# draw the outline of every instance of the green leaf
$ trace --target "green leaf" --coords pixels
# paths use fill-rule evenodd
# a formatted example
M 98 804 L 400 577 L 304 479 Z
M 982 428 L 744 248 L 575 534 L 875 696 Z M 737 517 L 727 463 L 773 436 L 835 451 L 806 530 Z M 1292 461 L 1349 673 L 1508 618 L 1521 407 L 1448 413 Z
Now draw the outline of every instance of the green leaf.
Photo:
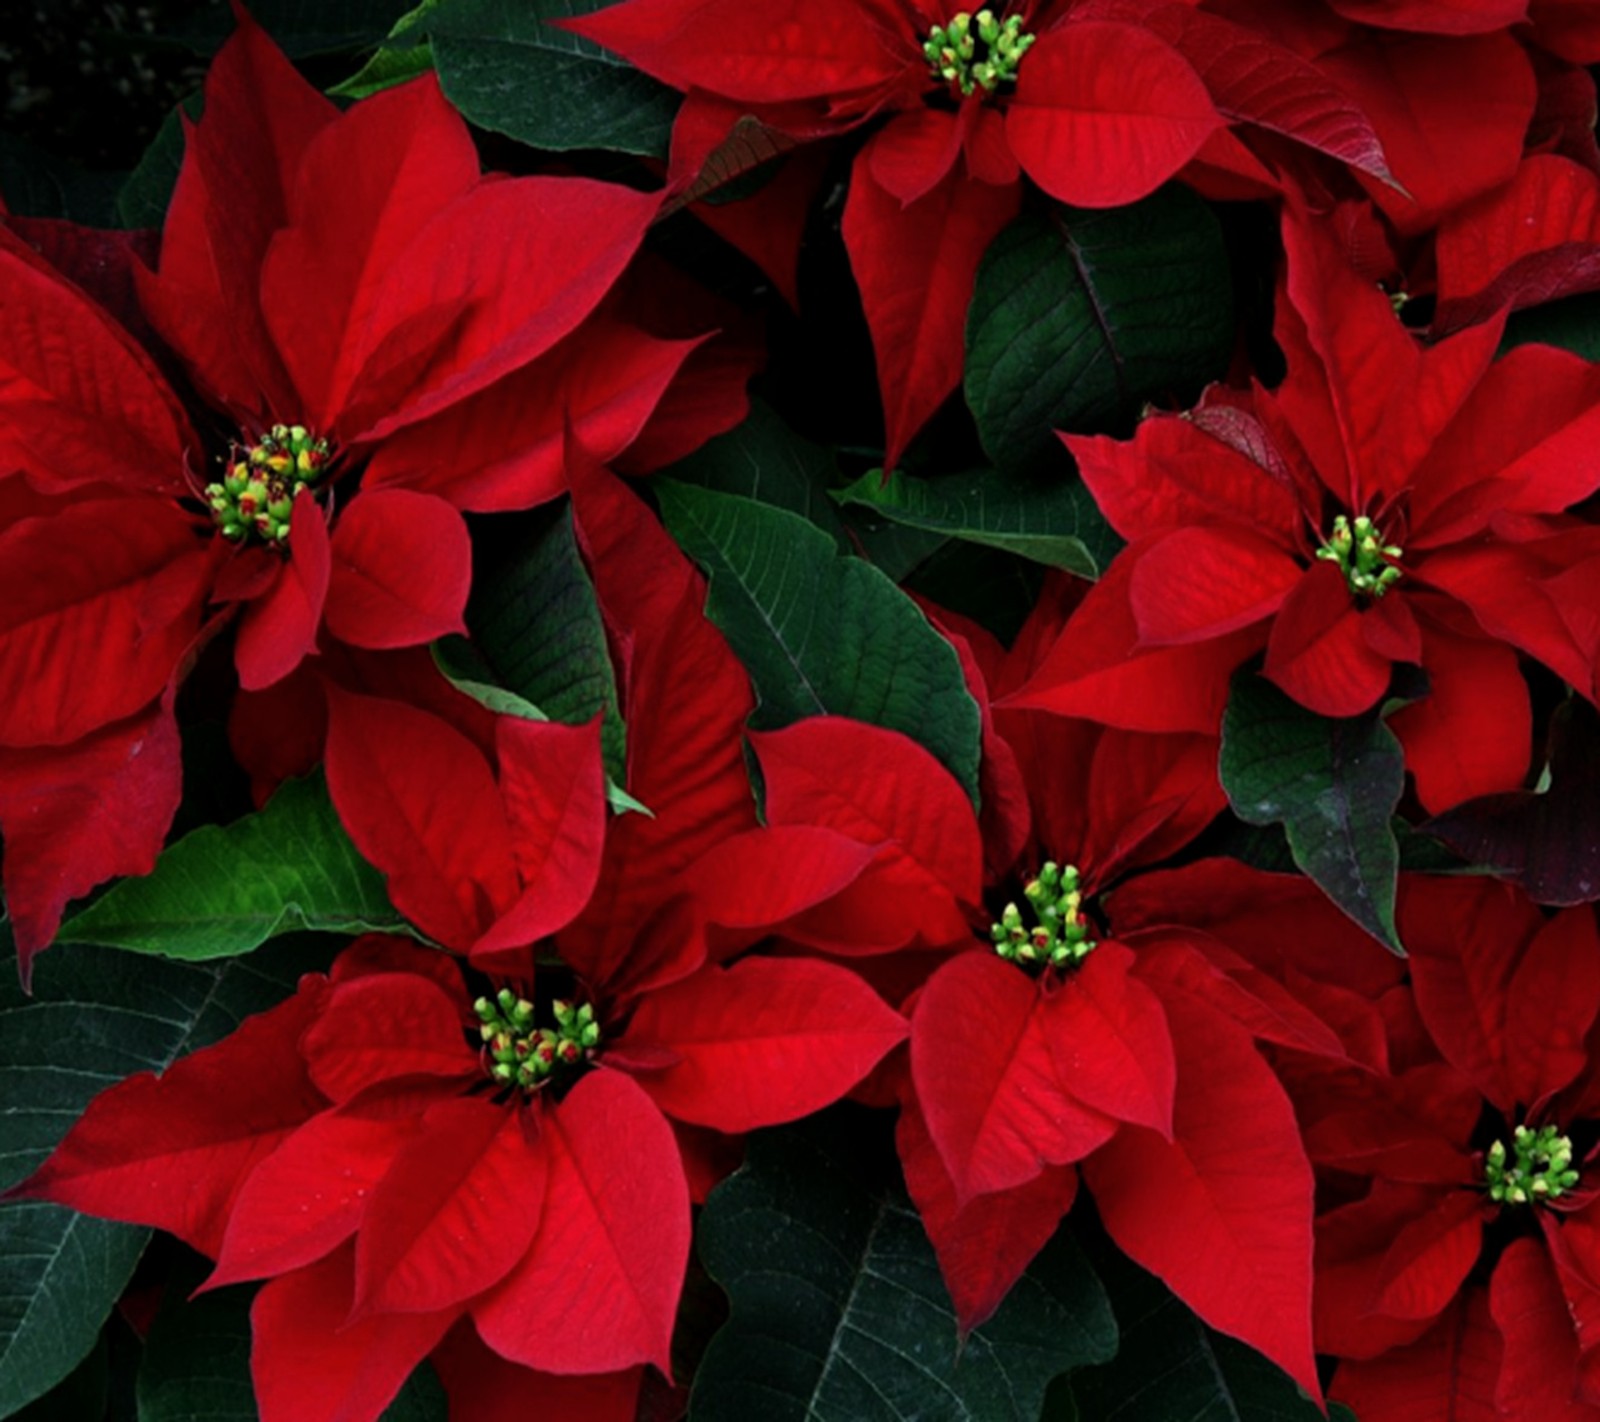
M 436 68 L 446 97 L 474 124 L 548 151 L 591 149 L 665 158 L 680 95 L 593 43 L 543 22 L 593 12 L 610 0 L 445 0 L 427 19 Z
M 420 21 L 439 6 L 440 0 L 422 0 L 421 4 L 397 20 L 382 45 L 366 62 L 358 72 L 327 91 L 333 96 L 359 100 L 430 71 L 434 67 L 431 47 L 423 35 Z
M 1098 1279 L 1064 1232 L 1040 1255 L 990 1321 L 959 1342 L 955 1315 L 921 1221 L 888 1172 L 863 1167 L 863 1152 L 845 1141 L 837 1111 L 819 1121 L 752 1136 L 745 1166 L 711 1194 L 699 1221 L 697 1247 L 706 1268 L 731 1296 L 732 1319 L 713 1339 L 697 1372 L 689 1412 L 695 1422 L 880 1422 L 1036 1422 L 1049 1381 L 1060 1372 L 1113 1356 L 1116 1328 Z
M 794 513 L 745 498 L 657 478 L 651 482 L 670 533 L 710 577 L 707 611 L 748 670 L 761 700 L 754 723 L 770 730 L 819 713 L 846 716 L 905 733 L 937 756 L 976 801 L 981 722 L 977 704 L 967 691 L 956 650 L 935 631 L 915 604 L 878 569 L 861 559 L 839 554 L 830 536 Z
M 988 469 L 919 479 L 894 470 L 885 483 L 881 471 L 872 470 L 834 496 L 842 503 L 871 507 L 895 522 L 1008 552 L 1049 567 L 1061 568 L 1085 578 L 1095 579 L 1123 543 L 1104 520 L 1086 487 L 1080 481 L 1056 481 L 1031 487 Z
M 844 525 L 827 492 L 840 472 L 832 452 L 795 434 L 769 406 L 753 400 L 750 415 L 735 429 L 713 440 L 666 472 L 677 481 L 744 497 L 794 512 L 829 533 L 841 551 L 849 551 L 850 543 Z
M 199 120 L 203 107 L 203 95 L 197 91 L 169 113 L 139 162 L 123 182 L 116 196 L 116 219 L 124 229 L 162 228 L 186 151 L 182 119 Z
M 110 1388 L 109 1350 L 106 1330 L 102 1330 L 94 1346 L 85 1358 L 61 1383 L 14 1415 L 15 1422 L 82 1422 L 107 1416 Z
M 523 517 L 482 523 L 475 527 L 474 582 L 466 613 L 473 661 L 462 661 L 463 647 L 457 638 L 444 643 L 448 675 L 460 671 L 479 684 L 506 690 L 548 720 L 578 725 L 603 712 L 602 749 L 608 774 L 617 786 L 626 783 L 626 747 L 615 676 L 597 597 L 578 550 L 569 503 L 565 500 Z
M 1092 1259 L 1109 1293 L 1122 1339 L 1114 1360 L 1075 1374 L 1070 1387 L 1077 1404 L 1076 1422 L 1324 1422 L 1322 1413 L 1281 1370 L 1248 1347 L 1207 1327 L 1155 1278 L 1108 1249 L 1092 1251 Z M 1327 1422 L 1355 1422 L 1347 1410 L 1334 1406 Z
M 1334 719 L 1314 715 L 1256 674 L 1244 670 L 1234 677 L 1223 724 L 1220 764 L 1221 781 L 1237 816 L 1254 826 L 1282 822 L 1295 863 L 1322 888 L 1339 908 L 1396 953 L 1404 953 L 1393 918 L 1400 853 L 1391 822 L 1404 787 L 1404 756 L 1400 745 L 1377 711 L 1358 718 Z
M 219 1039 L 250 1015 L 288 996 L 302 972 L 325 963 L 326 953 L 304 941 L 281 943 L 251 958 L 204 966 L 145 959 L 89 946 L 51 949 L 37 960 L 32 998 L 21 991 L 7 926 L 0 926 L 0 1100 L 27 1106 L 0 1112 L 0 1189 L 15 1184 L 39 1165 L 99 1091 L 140 1070 L 163 1070 L 180 1056 Z M 66 1377 L 91 1350 L 114 1303 L 128 1282 L 150 1231 L 90 1218 L 63 1207 L 33 1202 L 0 1202 L 0 1341 L 0 1417 L 7 1417 Z
M 1553 345 L 1570 351 L 1589 361 L 1600 361 L 1600 293 L 1586 293 L 1513 313 L 1506 326 L 1501 351 L 1519 345 L 1533 343 Z
M 1054 429 L 1094 433 L 1126 428 L 1147 399 L 1169 399 L 1184 403 L 1207 380 L 1224 374 L 1235 330 L 1230 270 L 1220 224 L 1201 198 L 1174 184 L 1131 206 L 1094 212 L 1061 207 L 1023 213 L 994 240 L 980 268 L 968 315 L 965 393 L 986 452 L 1010 475 L 1059 474 L 1066 466 Z
M 198 828 L 165 851 L 150 876 L 123 880 L 62 926 L 60 942 L 87 943 L 193 961 L 246 954 L 275 936 L 302 930 L 355 934 L 368 931 L 415 934 L 389 902 L 382 874 L 362 860 L 342 827 L 320 776 L 284 783 L 263 810 L 227 825 Z
M 251 1333 L 249 1311 L 253 1289 L 246 1287 L 227 1288 L 191 1301 L 188 1287 L 171 1287 L 150 1333 L 140 1368 L 137 1387 L 138 1422 L 255 1422 L 258 1416 L 250 1372 Z M 381 1422 L 445 1422 L 448 1410 L 444 1392 L 430 1366 L 422 1365 L 382 1415 Z

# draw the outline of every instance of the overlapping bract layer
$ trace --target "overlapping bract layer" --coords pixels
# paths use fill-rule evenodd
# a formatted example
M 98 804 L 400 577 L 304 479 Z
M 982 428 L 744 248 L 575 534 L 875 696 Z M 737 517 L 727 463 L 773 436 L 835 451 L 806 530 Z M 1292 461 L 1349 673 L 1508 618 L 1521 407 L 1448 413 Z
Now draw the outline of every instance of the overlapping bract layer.
M 153 863 L 179 803 L 179 688 L 218 637 L 234 753 L 257 793 L 321 764 L 340 823 L 420 941 L 364 936 L 222 1042 L 102 1094 L 22 1193 L 165 1229 L 216 1261 L 208 1286 L 256 1280 L 254 1382 L 266 1422 L 376 1419 L 424 1358 L 463 1415 L 634 1419 L 645 1378 L 668 1378 L 695 1204 L 737 1163 L 741 1136 L 854 1098 L 895 1113 L 899 1160 L 965 1333 L 988 1319 L 1084 1192 L 1112 1240 L 1212 1327 L 1249 1343 L 1320 1400 L 1316 1351 L 1338 1360 L 1330 1393 L 1367 1419 L 1600 1417 L 1594 1213 L 1600 953 L 1589 884 L 1551 915 L 1490 877 L 1402 878 L 1399 962 L 1366 938 L 1307 880 L 1218 857 L 1218 734 L 1231 679 L 1250 664 L 1320 717 L 1391 717 L 1412 779 L 1408 816 L 1540 785 L 1534 726 L 1560 684 L 1593 703 L 1600 657 L 1598 378 L 1577 354 L 1505 340 L 1509 313 L 1600 286 L 1593 107 L 1600 20 L 1576 1 L 1060 0 L 968 14 L 930 0 L 625 0 L 570 25 L 685 93 L 663 194 L 568 176 L 484 178 L 467 128 L 428 77 L 336 111 L 246 19 L 215 61 L 160 244 L 18 219 L 0 230 L 0 803 L 7 894 L 25 966 L 73 897 Z M 975 621 L 921 603 L 956 652 L 982 733 L 977 799 L 911 736 L 838 715 L 774 716 L 706 611 L 707 586 L 640 497 L 615 476 L 675 460 L 742 415 L 749 353 L 707 333 L 740 317 L 638 250 L 658 213 L 704 197 L 728 141 L 764 152 L 855 140 L 840 225 L 875 344 L 889 468 L 959 380 L 966 309 L 983 251 L 1024 205 L 1122 206 L 1176 177 L 1214 198 L 1274 203 L 1284 247 L 1273 328 L 1282 379 L 1236 364 L 1191 410 L 1146 410 L 1130 437 L 1070 431 L 1063 442 L 1103 516 L 1128 543 L 1093 588 L 1052 572 L 1008 647 Z M 504 514 L 566 496 L 615 706 L 585 724 L 554 721 L 500 688 L 464 695 L 422 649 L 463 626 L 473 558 L 465 514 Z M 702 215 L 789 294 L 821 149 Z
M 610 459 L 638 440 L 698 341 L 652 336 L 607 300 L 660 206 L 657 196 L 575 177 L 484 179 L 466 127 L 429 77 L 339 114 L 246 19 L 212 66 L 153 270 L 125 245 L 103 253 L 45 231 L 41 257 L 18 232 L 0 232 L 5 318 L 0 425 L 0 555 L 7 611 L 0 619 L 0 749 L 9 766 L 0 811 L 8 843 L 7 889 L 25 962 L 52 937 L 63 904 L 113 874 L 148 871 L 177 802 L 179 773 L 170 697 L 200 647 L 229 620 L 239 684 L 248 691 L 273 687 L 331 647 L 383 653 L 461 630 L 472 565 L 464 512 L 528 508 L 562 491 L 564 428 Z M 57 828 L 72 812 L 69 786 L 96 787 L 120 821 L 112 844 Z M 670 443 L 680 452 L 739 414 L 712 396 Z M 189 409 L 160 366 L 170 351 L 211 410 Z M 290 432 L 315 452 L 315 466 L 273 453 Z M 130 276 L 138 306 L 112 313 L 83 282 L 124 299 Z

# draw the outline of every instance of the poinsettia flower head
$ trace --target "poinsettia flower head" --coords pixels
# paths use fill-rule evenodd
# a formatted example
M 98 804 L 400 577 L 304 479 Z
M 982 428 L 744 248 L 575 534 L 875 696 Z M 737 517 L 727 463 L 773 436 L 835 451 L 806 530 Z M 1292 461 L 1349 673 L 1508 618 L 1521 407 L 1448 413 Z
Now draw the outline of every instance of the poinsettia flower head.
M 1595 1279 L 1600 1261 L 1593 1221 L 1597 1198 L 1592 1124 L 1600 1099 L 1590 1031 L 1600 1011 L 1600 932 L 1589 907 L 1546 917 L 1516 889 L 1484 879 L 1402 876 L 1398 912 L 1410 951 L 1408 984 L 1362 1006 L 1379 1033 L 1381 1053 L 1362 1064 L 1304 1060 L 1285 1072 L 1328 1203 L 1318 1219 L 1316 1324 L 1319 1348 L 1343 1358 L 1332 1393 L 1381 1422 L 1456 1402 L 1490 1417 L 1524 1417 L 1534 1405 L 1555 1415 L 1586 1416 L 1600 1401 Z
M 1010 703 L 1099 716 L 1117 725 L 1155 714 L 1186 728 L 1220 712 L 1229 675 L 1254 652 L 1265 649 L 1265 676 L 1319 715 L 1350 716 L 1369 710 L 1386 693 L 1395 663 L 1420 663 L 1429 674 L 1430 695 L 1394 717 L 1424 804 L 1433 809 L 1520 784 L 1527 767 L 1532 720 L 1517 653 L 1536 657 L 1593 700 L 1595 636 L 1560 579 L 1585 576 L 1596 551 L 1595 531 L 1563 515 L 1600 485 L 1586 432 L 1600 416 L 1600 387 L 1589 364 L 1555 349 L 1528 345 L 1495 360 L 1502 322 L 1493 320 L 1426 347 L 1398 321 L 1387 296 L 1348 269 L 1334 239 L 1305 222 L 1286 223 L 1289 259 L 1276 330 L 1290 367 L 1284 384 L 1244 400 L 1218 389 L 1191 414 L 1147 418 L 1129 444 L 1102 437 L 1065 439 L 1107 517 L 1130 542 L 1030 682 Z M 1086 668 L 1071 654 L 1077 641 L 1109 651 Z M 1171 700 L 1149 707 L 1139 690 L 1154 681 L 1170 689 Z M 1091 703 L 1086 680 L 1117 655 L 1132 660 L 1107 667 Z
M 1082 1173 L 1115 1240 L 1214 1325 L 1243 1337 L 1315 1389 L 1310 1347 L 1311 1181 L 1289 1102 L 1252 1038 L 1283 1038 L 1340 1057 L 1344 1046 L 1312 1013 L 1198 926 L 1134 919 L 1124 936 L 1115 909 L 1118 878 L 1192 840 L 1221 807 L 1214 737 L 1139 734 L 990 703 L 1025 679 L 1071 619 L 1082 585 L 1053 582 L 1009 653 L 981 629 L 935 609 L 930 614 L 961 651 L 970 686 L 985 710 L 987 784 L 1008 808 L 983 823 L 1001 849 L 989 856 L 988 921 L 932 972 L 910 1000 L 910 1066 L 896 1075 L 902 1110 L 898 1139 L 908 1186 L 923 1215 L 964 1328 L 988 1318 L 1071 1205 Z
M 607 299 L 659 208 L 660 197 L 578 178 L 483 178 L 466 126 L 428 76 L 338 112 L 244 15 L 208 73 L 205 115 L 187 129 L 185 156 L 154 270 L 141 265 L 139 243 L 96 243 L 31 223 L 0 232 L 5 361 L 23 376 L 0 405 L 0 463 L 9 492 L 0 507 L 8 612 L 0 622 L 0 745 L 16 764 L 0 814 L 10 846 L 6 874 L 24 962 L 52 936 L 63 903 L 113 873 L 149 869 L 177 796 L 176 740 L 161 699 L 222 615 L 232 618 L 239 683 L 249 691 L 276 686 L 327 644 L 379 651 L 415 646 L 460 627 L 471 569 L 463 511 L 526 508 L 561 492 L 568 425 L 607 458 L 650 435 L 656 457 L 672 457 L 737 415 L 748 357 L 700 363 L 698 336 L 646 334 Z M 108 799 L 126 800 L 115 844 L 60 838 L 73 783 L 89 773 Z M 158 336 L 213 408 L 196 420 L 140 339 Z M 700 372 L 669 426 L 650 434 L 651 415 L 689 364 Z
M 1294 52 L 1226 19 L 1170 0 L 1030 0 L 987 8 L 924 0 L 631 0 L 561 24 L 622 54 L 645 72 L 689 94 L 675 126 L 673 170 L 679 186 L 692 183 L 717 145 L 744 124 L 780 136 L 788 144 L 833 136 L 886 116 L 855 159 L 843 231 L 873 336 L 884 403 L 888 467 L 959 381 L 965 312 L 982 252 L 1018 210 L 1021 174 L 1057 200 L 1092 207 L 1119 206 L 1144 196 L 1200 158 L 1271 193 L 1275 177 L 1227 131 L 1231 124 L 1253 125 L 1331 154 L 1388 180 L 1382 149 L 1357 104 Z
M 592 1067 L 601 1035 L 587 1006 L 525 1000 L 509 989 L 473 1001 L 448 957 L 395 940 L 365 938 L 345 952 L 328 977 L 308 975 L 296 996 L 158 1077 L 138 1076 L 102 1095 L 23 1192 L 168 1229 L 218 1261 L 209 1285 L 266 1277 L 253 1308 L 257 1389 L 264 1419 L 376 1418 L 413 1369 L 463 1317 L 502 1358 L 545 1372 L 604 1374 L 650 1362 L 669 1370 L 668 1345 L 689 1242 L 688 1194 L 671 1129 L 627 1075 Z

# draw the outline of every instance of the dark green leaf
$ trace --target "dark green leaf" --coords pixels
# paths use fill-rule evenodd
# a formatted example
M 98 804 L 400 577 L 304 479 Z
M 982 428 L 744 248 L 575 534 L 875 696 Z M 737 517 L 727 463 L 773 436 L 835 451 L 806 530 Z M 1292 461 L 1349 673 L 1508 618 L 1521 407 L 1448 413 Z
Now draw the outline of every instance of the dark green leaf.
M 162 1309 L 150 1332 L 138 1379 L 138 1420 L 144 1422 L 255 1422 L 258 1416 L 250 1374 L 251 1330 L 249 1312 L 252 1288 L 229 1288 L 189 1301 L 189 1287 L 169 1287 Z M 410 1379 L 382 1416 L 381 1422 L 445 1422 L 448 1410 L 444 1393 L 431 1369 L 425 1364 Z
M 708 1270 L 730 1295 L 733 1317 L 712 1341 L 696 1375 L 690 1410 L 692 1422 L 933 1422 L 1035 1422 L 1049 1381 L 1062 1371 L 1110 1357 L 1117 1347 L 1115 1325 L 1094 1272 L 1063 1233 L 1040 1255 L 991 1320 L 960 1343 L 952 1307 L 920 1219 L 895 1185 L 863 1170 L 860 1152 L 843 1143 L 834 1117 L 752 1137 L 745 1167 L 713 1192 L 699 1220 L 698 1250 Z
M 87 946 L 53 949 L 39 957 L 31 999 L 21 991 L 8 932 L 0 925 L 0 1099 L 27 1107 L 0 1112 L 0 1189 L 14 1184 L 39 1165 L 99 1091 L 140 1070 L 163 1070 L 179 1056 L 221 1038 L 250 1013 L 264 1010 L 290 993 L 301 972 L 320 964 L 303 943 L 283 943 L 247 959 L 202 966 L 154 960 Z M 9 1415 L 65 1378 L 89 1352 L 141 1254 L 148 1230 L 96 1220 L 58 1206 L 29 1202 L 0 1202 L 0 1353 L 0 1418 Z
M 1009 646 L 1040 599 L 1045 571 L 1039 564 L 980 545 L 953 539 L 931 553 L 903 580 L 902 587 L 938 607 L 976 621 Z
M 749 417 L 732 431 L 717 438 L 667 472 L 677 480 L 789 510 L 829 532 L 842 552 L 850 547 L 843 524 L 827 493 L 839 473 L 833 453 L 794 434 L 768 405 L 753 401 Z
M 1571 297 L 1514 313 L 1507 322 L 1502 349 L 1532 343 L 1553 345 L 1575 353 L 1589 361 L 1600 361 L 1600 293 L 1589 293 Z
M 509 691 L 550 719 L 565 724 L 581 724 L 603 711 L 602 744 L 607 771 L 617 785 L 625 784 L 625 739 L 614 672 L 598 602 L 575 540 L 570 504 L 565 501 L 521 518 L 477 526 L 482 536 L 475 549 L 473 587 L 466 614 L 474 663 L 463 662 L 458 641 L 443 645 L 451 674 Z
M 168 115 L 137 165 L 123 182 L 116 196 L 116 219 L 122 227 L 133 229 L 162 227 L 182 163 L 185 149 L 182 115 L 197 121 L 202 111 L 202 95 L 196 92 Z
M 1224 371 L 1233 344 L 1234 318 L 1229 262 L 1217 218 L 1195 194 L 1174 184 L 1129 207 L 1089 212 L 1062 207 L 1026 212 L 1000 234 L 983 259 L 968 316 L 965 392 L 987 453 L 1007 474 L 1032 475 L 1065 470 L 1065 456 L 1053 431 L 1094 432 L 1125 428 L 1148 399 L 1183 400 Z
M 918 529 L 891 519 L 879 511 L 860 505 L 843 505 L 840 510 L 841 517 L 862 554 L 896 584 L 904 584 L 913 574 L 941 552 L 959 546 L 956 540 L 940 532 Z
M 988 469 L 922 479 L 893 470 L 886 483 L 880 471 L 874 469 L 836 495 L 842 503 L 868 506 L 899 523 L 998 549 L 1047 566 L 1061 568 L 1085 578 L 1096 578 L 1122 543 L 1103 518 L 1086 487 L 1079 481 L 1025 484 Z
M 670 532 L 711 579 L 707 610 L 750 672 L 761 702 L 754 721 L 763 728 L 776 728 L 815 714 L 838 714 L 896 730 L 918 741 L 940 759 L 977 802 L 980 718 L 953 647 L 935 632 L 917 606 L 877 568 L 858 558 L 839 554 L 830 536 L 794 513 L 746 498 L 657 478 L 651 482 Z
M 1253 825 L 1283 823 L 1295 861 L 1343 911 L 1392 950 L 1403 953 L 1393 918 L 1400 851 L 1390 823 L 1404 787 L 1404 756 L 1398 741 L 1377 712 L 1351 719 L 1320 718 L 1250 671 L 1242 671 L 1234 677 L 1223 725 L 1220 770 L 1222 783 L 1237 816 Z
M 1208 1328 L 1156 1279 L 1110 1251 L 1095 1251 L 1092 1257 L 1110 1295 L 1122 1342 L 1113 1361 L 1075 1373 L 1070 1386 L 1077 1403 L 1076 1422 L 1323 1422 L 1323 1415 L 1284 1372 L 1242 1344 Z M 1354 1422 L 1349 1413 L 1335 1407 L 1328 1422 Z
M 541 149 L 559 151 L 594 149 L 665 158 L 680 96 L 599 46 L 543 22 L 588 13 L 603 7 L 609 0 L 444 0 L 427 18 L 436 68 L 445 94 L 471 122 Z
M 91 943 L 176 959 L 199 960 L 245 954 L 280 934 L 306 930 L 351 934 L 368 931 L 413 932 L 389 902 L 383 877 L 358 855 L 335 812 L 319 776 L 283 784 L 264 809 L 227 825 L 198 828 L 165 851 L 150 876 L 123 880 L 64 924 L 58 939 L 70 943 Z
M 109 1399 L 109 1352 L 106 1335 L 103 1330 L 91 1351 L 64 1381 L 14 1415 L 14 1422 L 84 1422 L 106 1416 Z

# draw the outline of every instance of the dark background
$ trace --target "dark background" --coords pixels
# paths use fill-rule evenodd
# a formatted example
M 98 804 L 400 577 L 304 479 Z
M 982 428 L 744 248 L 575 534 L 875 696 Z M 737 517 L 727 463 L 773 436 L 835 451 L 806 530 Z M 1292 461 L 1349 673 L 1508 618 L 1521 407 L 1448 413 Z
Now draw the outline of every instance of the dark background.
M 174 105 L 198 86 L 204 71 L 209 34 L 227 22 L 226 0 L 153 0 L 135 5 L 104 0 L 44 0 L 7 8 L 14 17 L 0 27 L 0 64 L 6 76 L 5 103 L 0 133 L 7 147 L 31 146 L 91 170 L 116 171 L 133 167 Z

